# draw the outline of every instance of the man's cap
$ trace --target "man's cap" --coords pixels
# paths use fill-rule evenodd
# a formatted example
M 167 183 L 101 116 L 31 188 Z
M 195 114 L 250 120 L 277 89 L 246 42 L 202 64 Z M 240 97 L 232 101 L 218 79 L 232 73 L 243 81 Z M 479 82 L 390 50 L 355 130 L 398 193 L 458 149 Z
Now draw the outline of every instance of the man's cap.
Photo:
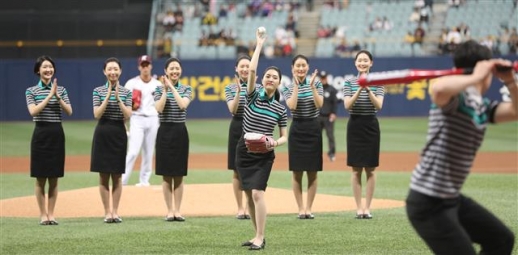
M 152 61 L 151 57 L 150 57 L 147 55 L 143 55 L 139 57 L 138 60 L 138 64 L 141 65 L 142 63 L 146 63 L 146 62 L 150 64 L 152 63 Z
M 326 77 L 327 76 L 327 72 L 325 71 L 321 71 L 319 75 L 321 76 L 319 77 Z

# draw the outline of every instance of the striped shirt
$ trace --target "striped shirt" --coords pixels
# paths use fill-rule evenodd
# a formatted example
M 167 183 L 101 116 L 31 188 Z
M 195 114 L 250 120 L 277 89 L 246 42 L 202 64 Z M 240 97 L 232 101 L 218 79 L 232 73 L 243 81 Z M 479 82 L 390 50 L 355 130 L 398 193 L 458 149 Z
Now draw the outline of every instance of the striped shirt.
M 363 115 L 375 115 L 377 111 L 370 99 L 367 91 L 362 90 L 359 95 L 352 107 L 349 111 L 350 114 Z M 355 94 L 357 90 L 362 88 L 358 84 L 358 77 L 352 77 L 347 79 L 344 83 L 343 92 L 344 97 L 351 97 Z M 384 86 L 370 86 L 369 89 L 374 93 L 376 97 L 384 96 Z
M 61 122 L 62 118 L 62 110 L 58 100 L 54 95 L 43 109 L 38 115 L 33 117 L 33 121 L 54 122 Z M 40 80 L 38 84 L 35 86 L 27 88 L 25 93 L 27 105 L 35 104 L 36 105 L 40 104 L 49 94 L 51 90 L 52 86 L 52 81 L 47 86 Z M 64 87 L 58 85 L 57 89 L 57 93 L 62 99 L 66 104 L 71 104 L 70 103 L 67 91 Z
M 315 101 L 313 95 L 312 89 L 309 83 L 309 79 L 307 77 L 303 83 L 299 84 L 298 96 L 297 105 L 296 109 L 292 111 L 293 118 L 315 118 L 319 116 L 319 109 L 315 105 Z M 284 87 L 282 91 L 284 97 L 287 100 L 291 98 L 294 85 L 293 83 Z M 323 84 L 319 81 L 315 81 L 315 86 L 317 90 L 317 94 L 320 96 L 323 96 Z
M 240 84 L 241 86 L 240 91 L 239 102 L 236 113 L 232 115 L 235 117 L 243 117 L 244 113 L 244 107 L 246 98 L 247 84 L 248 83 L 244 82 Z M 230 84 L 225 87 L 225 95 L 226 101 L 227 103 L 233 100 L 234 100 L 235 96 L 237 92 L 237 84 Z
M 110 97 L 108 101 L 108 104 L 102 117 L 103 119 L 116 120 L 124 120 L 124 116 L 115 95 L 115 87 L 112 88 L 113 93 L 110 93 Z M 109 93 L 108 88 L 108 82 L 106 84 L 95 88 L 93 91 L 93 107 L 99 107 L 105 99 Z M 119 98 L 123 101 L 125 106 L 131 107 L 132 103 L 132 91 L 120 85 L 118 85 L 119 93 Z
M 469 173 L 477 151 L 482 143 L 488 121 L 493 122 L 493 115 L 497 106 L 497 102 L 482 98 L 478 92 L 469 89 L 463 92 L 442 108 L 432 105 L 429 114 L 429 124 L 426 144 L 421 154 L 420 160 L 412 174 L 410 188 L 415 191 L 434 197 L 445 198 L 454 198 L 459 196 L 460 190 Z
M 264 88 L 258 88 L 246 96 L 247 98 L 243 123 L 243 132 L 248 133 L 253 132 L 263 134 L 268 136 L 272 136 L 276 125 L 280 128 L 287 126 L 287 112 L 285 106 L 281 104 L 273 97 L 269 99 Z
M 181 110 L 178 105 L 176 101 L 172 92 L 167 90 L 166 102 L 163 111 L 159 115 L 160 122 L 182 123 L 186 121 L 186 110 Z M 192 101 L 192 91 L 191 86 L 187 85 L 183 85 L 178 82 L 175 87 L 179 94 L 183 98 L 187 98 Z M 164 86 L 158 86 L 153 94 L 155 102 L 160 100 L 164 91 Z

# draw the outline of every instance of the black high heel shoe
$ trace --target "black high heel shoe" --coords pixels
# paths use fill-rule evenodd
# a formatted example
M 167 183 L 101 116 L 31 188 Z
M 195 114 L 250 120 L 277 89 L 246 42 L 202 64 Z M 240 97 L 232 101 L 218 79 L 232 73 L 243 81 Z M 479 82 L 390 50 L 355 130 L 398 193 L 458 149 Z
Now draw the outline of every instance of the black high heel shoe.
M 263 241 L 261 245 L 256 245 L 252 243 L 249 248 L 249 250 L 259 250 L 264 249 L 266 244 L 265 239 L 263 239 Z
M 244 247 L 246 246 L 250 246 L 254 243 L 250 241 L 245 241 L 247 242 L 244 242 L 240 245 Z

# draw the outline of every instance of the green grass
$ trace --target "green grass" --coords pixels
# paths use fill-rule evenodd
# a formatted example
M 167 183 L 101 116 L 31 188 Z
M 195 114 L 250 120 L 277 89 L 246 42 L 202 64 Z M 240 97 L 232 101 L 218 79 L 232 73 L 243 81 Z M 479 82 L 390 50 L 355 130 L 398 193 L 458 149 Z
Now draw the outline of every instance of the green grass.
M 101 218 L 60 218 L 60 227 L 42 227 L 37 225 L 37 217 L 29 219 L 19 218 L 0 218 L 1 241 L 0 254 L 175 254 L 247 254 L 246 248 L 239 247 L 240 243 L 253 236 L 253 231 L 250 221 L 239 221 L 231 217 L 189 217 L 185 223 L 165 223 L 161 217 L 124 217 L 124 224 L 103 224 Z M 302 221 L 295 219 L 295 214 L 269 215 L 266 228 L 267 248 L 262 252 L 272 254 L 430 254 L 427 248 L 414 232 L 407 219 L 404 208 L 374 210 L 375 219 L 369 221 L 352 219 L 354 212 L 319 213 L 314 221 Z M 513 232 L 518 233 L 517 175 L 509 174 L 471 174 L 465 186 L 464 193 L 484 205 L 512 228 Z M 404 200 L 407 193 L 410 173 L 379 172 L 375 198 Z M 319 193 L 326 194 L 352 196 L 349 183 L 350 171 L 328 171 L 319 175 Z M 1 198 L 24 196 L 32 196 L 33 179 L 27 178 L 26 174 L 2 174 L 0 181 L 2 189 Z M 186 184 L 203 183 L 229 183 L 230 173 L 226 170 L 191 170 L 186 180 Z M 60 182 L 60 191 L 95 186 L 97 182 L 97 175 L 90 173 L 75 173 L 68 173 Z M 291 174 L 286 171 L 273 171 L 268 186 L 290 190 L 291 186 Z M 159 183 L 159 179 L 153 175 L 152 183 Z M 183 212 L 187 217 L 190 212 Z
M 411 152 L 420 151 L 425 143 L 427 128 L 427 118 L 380 118 L 381 138 L 381 150 L 389 152 Z M 190 153 L 226 153 L 229 120 L 188 120 L 187 125 L 190 138 Z M 33 129 L 33 122 L 1 122 L 0 127 L 0 156 L 29 156 L 30 142 Z M 91 143 L 96 122 L 92 121 L 65 121 L 63 125 L 65 130 L 67 155 L 90 155 Z M 489 126 L 481 151 L 518 151 L 518 122 Z M 335 128 L 335 134 L 338 152 L 345 152 L 346 130 L 347 119 L 342 118 L 337 120 Z M 287 146 L 281 146 L 277 151 L 287 152 Z M 327 149 L 327 140 L 324 134 L 324 145 Z
M 60 227 L 42 227 L 37 225 L 36 211 L 34 218 L 0 218 L 0 254 L 246 254 L 250 252 L 238 245 L 252 236 L 253 230 L 250 221 L 239 221 L 231 217 L 189 217 L 189 212 L 183 212 L 189 219 L 184 223 L 165 223 L 162 218 L 148 217 L 124 217 L 124 224 L 103 224 L 101 218 L 59 218 Z M 430 254 L 429 250 L 410 226 L 403 208 L 374 210 L 375 219 L 369 221 L 352 219 L 354 212 L 319 213 L 314 221 L 295 220 L 295 214 L 269 215 L 266 228 L 267 246 L 263 253 L 272 254 Z M 514 233 L 518 233 L 518 174 L 471 174 L 466 183 L 463 192 L 488 208 L 511 228 Z M 380 123 L 382 134 L 381 151 L 404 152 L 419 152 L 425 143 L 427 118 L 381 118 Z M 229 120 L 190 120 L 187 122 L 191 143 L 191 153 L 225 153 Z M 0 124 L 0 156 L 27 156 L 34 123 L 4 122 Z M 90 153 L 91 139 L 96 123 L 92 121 L 67 121 L 63 123 L 67 141 L 67 155 L 86 155 Z M 375 198 L 404 200 L 408 191 L 410 173 L 379 171 L 377 181 Z M 518 151 L 517 122 L 489 127 L 481 151 Z M 0 199 L 33 195 L 34 180 L 25 174 L 0 174 Z M 351 171 L 324 171 L 319 176 L 319 194 L 353 196 L 349 180 Z M 98 175 L 87 172 L 67 172 L 64 178 L 60 179 L 59 188 L 63 191 L 96 186 L 98 182 Z M 227 170 L 201 170 L 191 169 L 185 184 L 214 183 L 230 183 L 231 173 Z M 291 174 L 287 171 L 273 171 L 269 183 L 269 187 L 291 190 Z M 344 152 L 346 119 L 342 118 L 336 122 L 337 151 Z M 153 175 L 151 183 L 160 183 L 159 177 Z M 129 182 L 134 183 L 138 177 L 135 173 Z M 516 245 L 513 254 L 518 254 L 518 245 Z M 280 151 L 286 151 L 286 146 L 282 146 Z

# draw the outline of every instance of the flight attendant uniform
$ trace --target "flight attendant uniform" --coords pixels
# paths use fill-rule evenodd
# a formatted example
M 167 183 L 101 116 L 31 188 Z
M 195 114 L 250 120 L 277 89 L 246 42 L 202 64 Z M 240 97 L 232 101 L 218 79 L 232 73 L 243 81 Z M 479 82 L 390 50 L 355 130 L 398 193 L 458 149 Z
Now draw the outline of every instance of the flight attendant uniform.
M 289 167 L 290 171 L 322 171 L 323 167 L 322 150 L 322 134 L 319 121 L 318 122 L 319 110 L 316 106 L 309 80 L 306 78 L 303 83 L 299 83 L 298 94 L 297 109 L 292 111 L 293 120 L 290 127 L 288 139 Z M 287 99 L 291 98 L 294 84 L 286 86 L 282 89 L 283 96 Z M 320 81 L 316 81 L 315 86 L 319 96 L 323 96 L 323 87 Z
M 49 178 L 64 177 L 65 149 L 65 138 L 62 126 L 62 111 L 59 102 L 55 96 L 48 102 L 44 109 L 38 115 L 33 117 L 33 121 L 35 122 L 35 126 L 31 140 L 31 160 L 30 173 L 31 177 L 40 178 Z M 36 86 L 27 88 L 26 93 L 25 92 L 27 105 L 33 104 L 38 105 L 47 97 L 51 90 L 52 86 L 52 82 L 45 84 L 40 80 Z M 61 86 L 57 86 L 57 92 L 66 104 L 70 104 L 67 90 Z
M 235 170 L 236 145 L 241 137 L 243 132 L 243 122 L 244 108 L 246 96 L 247 84 L 245 81 L 240 84 L 230 84 L 225 87 L 225 92 L 226 102 L 233 101 L 237 92 L 237 86 L 240 86 L 240 93 L 238 105 L 237 110 L 235 114 L 233 114 L 229 129 L 228 135 L 227 162 L 227 168 L 230 170 Z
M 274 97 L 268 98 L 264 88 L 258 88 L 247 95 L 246 100 L 243 123 L 243 134 L 238 142 L 236 154 L 236 165 L 243 190 L 265 190 L 267 186 L 267 182 L 269 178 L 275 157 L 274 150 L 266 153 L 248 153 L 243 136 L 247 133 L 251 132 L 263 134 L 269 136 L 273 136 L 273 132 L 276 125 L 280 128 L 287 127 L 287 112 L 285 106 L 279 103 Z
M 98 107 L 105 100 L 106 96 L 110 94 L 110 98 L 104 114 L 99 120 L 95 129 L 92 143 L 91 162 L 90 172 L 94 172 L 116 174 L 123 174 L 125 171 L 125 162 L 127 147 L 127 136 L 124 123 L 124 116 L 122 111 L 113 92 L 109 93 L 108 88 L 108 82 L 107 84 L 95 88 L 93 92 L 93 106 Z M 116 85 L 118 86 L 120 100 L 129 108 L 132 104 L 132 95 L 131 91 L 120 85 Z M 111 91 L 116 91 L 114 86 Z
M 160 124 L 157 135 L 156 145 L 156 175 L 167 176 L 187 176 L 189 149 L 189 138 L 187 129 L 185 124 L 186 118 L 186 110 L 181 110 L 178 105 L 171 91 L 167 91 L 167 96 L 165 105 L 163 111 L 159 115 Z M 187 98 L 192 100 L 192 88 L 188 85 L 184 85 L 179 82 L 174 86 L 182 98 Z M 164 92 L 164 86 L 159 86 L 153 94 L 155 102 L 159 100 Z
M 362 90 L 356 101 L 349 112 L 351 113 L 347 125 L 347 165 L 353 167 L 379 167 L 380 138 L 380 129 L 378 120 L 376 116 L 377 111 L 371 101 L 367 91 Z M 356 76 L 345 81 L 343 92 L 344 96 L 353 96 L 360 87 Z M 369 89 L 377 96 L 384 96 L 384 86 L 370 86 Z

